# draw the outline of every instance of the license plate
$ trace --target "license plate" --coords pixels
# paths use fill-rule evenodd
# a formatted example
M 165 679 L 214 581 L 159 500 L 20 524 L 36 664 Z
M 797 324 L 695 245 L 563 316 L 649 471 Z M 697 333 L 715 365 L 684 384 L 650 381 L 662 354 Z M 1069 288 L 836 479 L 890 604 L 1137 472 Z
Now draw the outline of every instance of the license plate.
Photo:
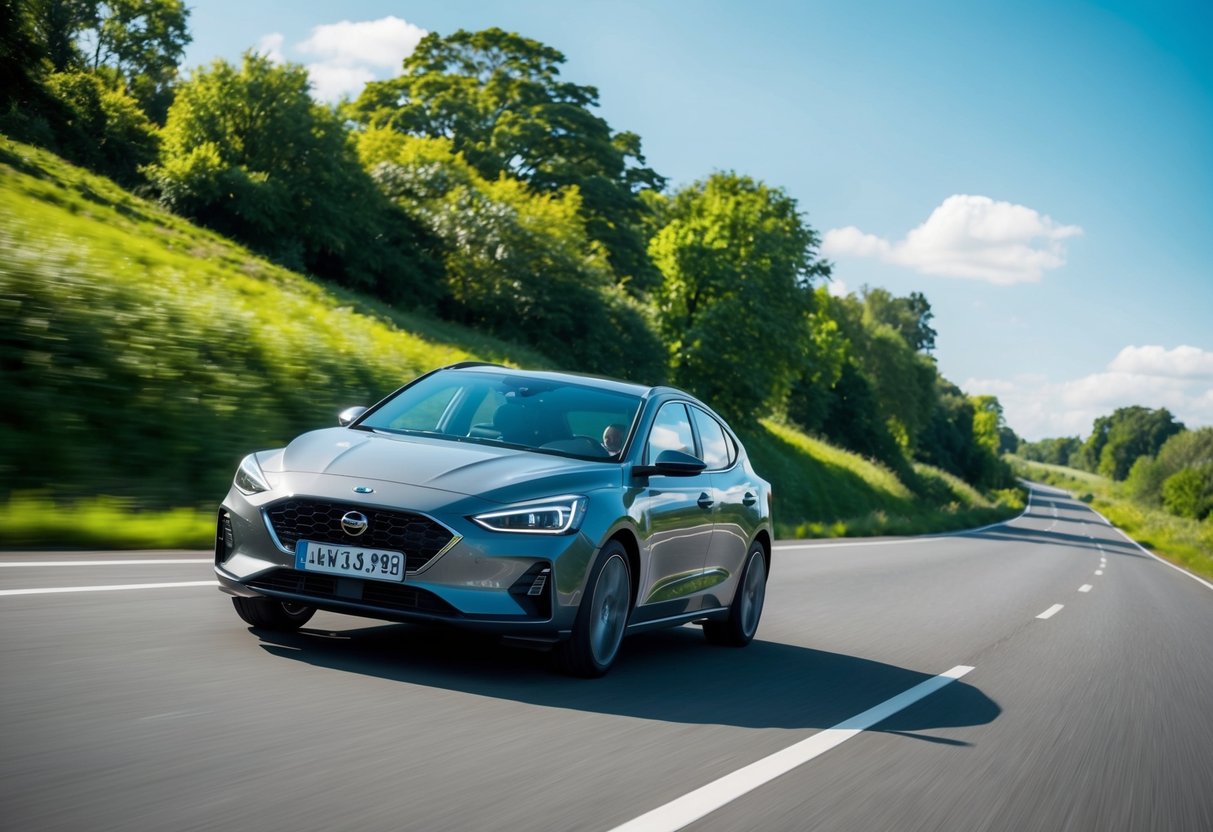
M 405 554 L 398 551 L 370 549 L 300 540 L 296 544 L 295 561 L 296 569 L 300 570 L 376 580 L 400 582 L 404 580 L 406 564 Z

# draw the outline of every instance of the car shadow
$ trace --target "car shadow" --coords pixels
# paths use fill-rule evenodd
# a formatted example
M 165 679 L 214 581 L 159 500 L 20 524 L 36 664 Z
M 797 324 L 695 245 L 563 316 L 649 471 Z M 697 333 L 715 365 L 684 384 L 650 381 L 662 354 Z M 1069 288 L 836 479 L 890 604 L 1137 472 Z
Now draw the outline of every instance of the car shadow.
M 492 639 L 457 631 L 402 624 L 387 624 L 344 630 L 304 629 L 294 634 L 253 629 L 265 651 L 282 658 L 349 673 L 549 707 L 681 723 L 762 728 L 829 728 L 931 678 L 930 674 L 851 656 L 758 639 L 743 650 L 710 646 L 695 626 L 627 638 L 612 671 L 604 678 L 584 681 L 556 674 L 551 655 L 507 647 Z M 974 686 L 958 680 L 910 708 L 885 720 L 877 729 L 905 734 L 947 727 L 990 723 L 1002 712 L 998 705 Z

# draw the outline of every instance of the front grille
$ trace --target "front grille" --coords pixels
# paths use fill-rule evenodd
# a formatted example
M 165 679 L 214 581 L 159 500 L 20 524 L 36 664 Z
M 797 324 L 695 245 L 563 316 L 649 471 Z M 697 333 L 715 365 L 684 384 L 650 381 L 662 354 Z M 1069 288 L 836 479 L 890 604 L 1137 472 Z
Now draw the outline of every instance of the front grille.
M 305 499 L 290 499 L 268 506 L 266 513 L 277 537 L 284 548 L 293 552 L 298 539 L 404 552 L 408 572 L 420 569 L 447 547 L 455 538 L 451 531 L 429 518 L 414 513 L 379 509 L 357 505 Z M 369 519 L 367 530 L 359 536 L 351 536 L 342 529 L 341 518 L 349 511 L 359 511 Z
M 391 610 L 412 611 L 453 618 L 459 614 L 456 609 L 433 593 L 409 585 L 312 574 L 279 568 L 247 582 L 249 587 L 274 592 L 284 592 L 320 601 L 328 600 L 343 601 Z

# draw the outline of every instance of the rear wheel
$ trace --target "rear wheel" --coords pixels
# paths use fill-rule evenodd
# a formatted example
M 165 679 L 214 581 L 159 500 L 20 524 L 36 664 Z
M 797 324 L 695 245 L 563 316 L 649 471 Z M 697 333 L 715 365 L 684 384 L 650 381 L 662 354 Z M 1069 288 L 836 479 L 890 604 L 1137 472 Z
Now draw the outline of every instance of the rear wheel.
M 762 545 L 756 541 L 750 548 L 740 582 L 731 606 L 728 618 L 723 621 L 709 621 L 704 624 L 704 633 L 709 642 L 722 645 L 740 647 L 748 645 L 756 633 L 764 604 L 767 574 L 766 561 Z
M 625 632 L 630 611 L 631 591 L 631 578 L 625 550 L 618 541 L 610 541 L 603 549 L 587 584 L 587 591 L 579 609 L 571 638 L 558 646 L 557 658 L 562 669 L 572 675 L 584 677 L 599 677 L 607 672 L 615 659 Z
M 237 613 L 245 622 L 254 627 L 280 631 L 294 631 L 305 625 L 315 613 L 315 608 L 293 602 L 260 597 L 256 598 L 233 597 L 232 600 Z

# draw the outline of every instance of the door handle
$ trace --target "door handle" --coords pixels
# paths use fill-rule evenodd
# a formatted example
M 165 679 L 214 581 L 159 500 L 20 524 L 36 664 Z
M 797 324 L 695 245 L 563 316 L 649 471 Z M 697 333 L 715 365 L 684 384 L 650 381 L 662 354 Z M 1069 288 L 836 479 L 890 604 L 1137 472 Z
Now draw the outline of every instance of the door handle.
M 697 503 L 699 507 L 706 510 L 710 508 L 715 503 L 710 496 L 705 492 L 699 496 Z
M 757 501 L 756 496 L 751 492 L 746 492 L 744 496 L 742 501 L 745 506 L 753 506 Z

